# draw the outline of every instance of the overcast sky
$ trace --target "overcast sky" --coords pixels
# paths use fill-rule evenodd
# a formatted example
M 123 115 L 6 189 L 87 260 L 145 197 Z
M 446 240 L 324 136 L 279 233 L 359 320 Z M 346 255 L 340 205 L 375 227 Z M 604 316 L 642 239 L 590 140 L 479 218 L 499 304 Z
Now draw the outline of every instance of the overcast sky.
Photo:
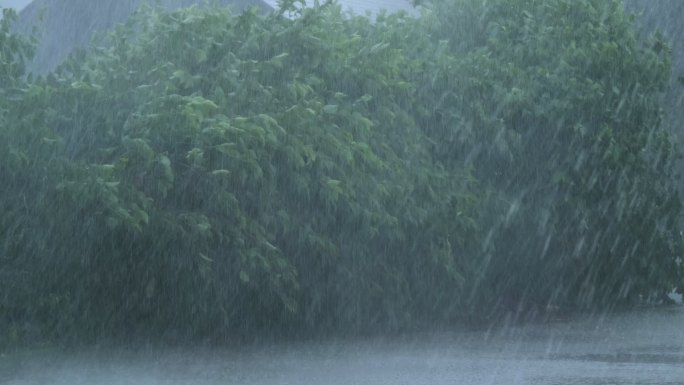
M 362 14 L 366 11 L 376 12 L 380 9 L 385 9 L 391 11 L 410 8 L 409 1 L 407 0 L 338 0 L 345 10 L 354 9 L 356 13 Z M 19 10 L 26 6 L 32 0 L 0 0 L 0 7 L 7 8 L 11 7 Z M 265 1 L 273 6 L 275 6 L 278 0 L 267 0 Z
M 30 0 L 0 0 L 0 7 L 5 8 L 12 8 L 21 9 L 29 3 L 32 1 Z

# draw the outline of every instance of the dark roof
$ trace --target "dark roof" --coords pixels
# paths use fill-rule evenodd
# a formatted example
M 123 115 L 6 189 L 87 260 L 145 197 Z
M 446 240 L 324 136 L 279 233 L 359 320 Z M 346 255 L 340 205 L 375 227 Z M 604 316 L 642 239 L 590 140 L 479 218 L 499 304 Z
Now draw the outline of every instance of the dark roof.
M 68 55 L 76 49 L 86 45 L 94 32 L 108 30 L 118 23 L 125 21 L 143 2 L 142 0 L 34 0 L 20 12 L 16 27 L 18 32 L 29 35 L 34 25 L 39 27 L 39 43 L 35 58 L 28 68 L 30 72 L 44 74 L 56 68 Z M 242 12 L 247 6 L 255 6 L 267 11 L 273 9 L 261 0 L 215 0 L 210 3 L 230 6 L 237 12 Z M 160 0 L 159 4 L 165 8 L 176 9 L 206 2 L 201 0 Z M 44 13 L 44 20 L 40 22 L 40 13 Z

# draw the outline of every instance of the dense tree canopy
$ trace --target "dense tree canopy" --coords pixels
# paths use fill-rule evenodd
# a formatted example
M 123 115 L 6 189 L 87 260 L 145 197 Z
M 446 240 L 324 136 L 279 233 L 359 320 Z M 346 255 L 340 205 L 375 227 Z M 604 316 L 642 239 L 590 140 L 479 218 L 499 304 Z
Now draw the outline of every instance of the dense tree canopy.
M 379 16 L 374 23 L 363 17 L 348 17 L 332 4 L 295 11 L 295 17 L 249 12 L 236 16 L 225 9 L 142 10 L 86 54 L 74 55 L 54 73 L 34 80 L 21 75 L 31 45 L 9 32 L 10 13 L 3 19 L 0 52 L 0 137 L 0 207 L 0 273 L 5 294 L 0 300 L 4 341 L 63 336 L 91 338 L 121 334 L 160 337 L 225 337 L 270 331 L 399 329 L 418 324 L 542 311 L 548 306 L 589 308 L 653 297 L 680 286 L 682 245 L 677 221 L 681 212 L 671 165 L 677 154 L 670 133 L 661 127 L 659 102 L 670 64 L 662 40 L 640 45 L 618 1 L 579 1 L 462 0 L 427 5 L 420 19 L 399 14 Z
M 433 37 L 438 37 L 455 54 L 428 71 L 441 89 L 429 88 L 423 98 L 433 98 L 427 116 L 441 120 L 422 124 L 433 129 L 442 155 L 472 165 L 479 180 L 488 187 L 493 199 L 487 207 L 496 208 L 485 228 L 490 230 L 487 257 L 493 264 L 487 269 L 495 295 L 484 299 L 507 301 L 498 295 L 511 296 L 509 303 L 549 301 L 584 306 L 630 299 L 654 289 L 676 285 L 681 241 L 676 224 L 680 203 L 674 186 L 673 163 L 677 156 L 671 136 L 661 125 L 661 97 L 670 69 L 664 41 L 656 40 L 642 48 L 632 30 L 632 18 L 623 13 L 620 1 L 531 1 L 524 5 L 516 1 L 494 1 L 484 7 L 478 0 L 436 5 Z M 454 136 L 455 127 L 465 127 L 469 142 Z

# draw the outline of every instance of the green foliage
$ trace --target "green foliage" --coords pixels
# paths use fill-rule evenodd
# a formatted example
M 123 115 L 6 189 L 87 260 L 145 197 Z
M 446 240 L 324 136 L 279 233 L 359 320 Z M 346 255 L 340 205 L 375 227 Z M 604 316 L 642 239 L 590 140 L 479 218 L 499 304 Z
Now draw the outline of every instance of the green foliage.
M 454 302 L 466 272 L 459 263 L 467 257 L 463 250 L 474 234 L 477 199 L 471 193 L 473 182 L 466 173 L 435 169 L 420 129 L 405 111 L 412 101 L 412 87 L 399 75 L 407 57 L 380 41 L 367 19 L 345 20 L 339 9 L 328 5 L 325 9 L 305 10 L 297 20 L 248 13 L 236 17 L 221 9 L 191 9 L 174 13 L 145 10 L 109 37 L 108 43 L 87 58 L 75 57 L 35 86 L 46 100 L 39 124 L 50 128 L 55 148 L 50 165 L 58 168 L 39 188 L 41 224 L 20 224 L 28 239 L 17 240 L 16 263 L 42 282 L 33 295 L 55 299 L 31 307 L 40 321 L 59 306 L 63 315 L 55 333 L 75 333 L 75 327 L 95 335 L 103 331 L 152 331 L 214 335 L 301 325 L 357 328 L 370 325 L 400 327 L 413 322 L 419 308 L 438 309 L 439 302 Z M 429 289 L 415 274 L 430 274 L 437 286 Z M 23 147 L 33 156 L 34 144 L 28 139 Z M 435 288 L 451 291 L 434 300 Z M 454 307 L 444 307 L 443 315 L 454 313 Z M 32 245 L 29 236 L 43 241 Z
M 632 18 L 623 12 L 621 1 L 499 1 L 488 2 L 468 1 L 435 4 L 424 21 L 440 41 L 430 73 L 434 76 L 422 93 L 428 104 L 424 126 L 435 142 L 438 156 L 449 164 L 471 163 L 478 179 L 490 191 L 489 218 L 484 220 L 489 231 L 479 293 L 480 303 L 508 306 L 546 306 L 550 304 L 586 307 L 650 297 L 681 286 L 681 267 L 677 260 L 682 246 L 677 223 L 681 210 L 672 166 L 677 156 L 671 134 L 661 126 L 660 102 L 669 71 L 669 59 L 660 40 L 641 46 L 632 30 Z
M 26 62 L 32 58 L 33 54 L 33 48 L 31 41 L 11 32 L 10 28 L 17 16 L 15 11 L 9 7 L 1 9 L 3 17 L 0 20 L 0 89 L 5 93 L 9 91 L 9 88 L 15 85 L 15 81 L 23 74 Z
M 672 162 L 676 154 L 669 133 L 660 127 L 658 98 L 669 64 L 663 53 L 640 47 L 632 33 L 630 19 L 614 1 L 472 1 L 431 4 L 420 20 L 401 15 L 380 15 L 374 23 L 362 17 L 346 17 L 334 3 L 303 10 L 286 1 L 282 12 L 263 16 L 254 11 L 235 16 L 221 8 L 193 8 L 171 13 L 145 8 L 86 54 L 75 55 L 46 79 L 22 79 L 23 50 L 3 40 L 2 50 L 12 63 L 5 79 L 19 97 L 0 96 L 3 146 L 0 154 L 2 266 L 12 294 L 0 300 L 3 319 L 17 331 L 24 319 L 36 324 L 43 336 L 92 337 L 142 333 L 158 337 L 225 336 L 271 330 L 402 328 L 421 322 L 440 322 L 523 306 L 566 305 L 594 306 L 660 293 L 680 284 L 679 200 L 673 188 Z

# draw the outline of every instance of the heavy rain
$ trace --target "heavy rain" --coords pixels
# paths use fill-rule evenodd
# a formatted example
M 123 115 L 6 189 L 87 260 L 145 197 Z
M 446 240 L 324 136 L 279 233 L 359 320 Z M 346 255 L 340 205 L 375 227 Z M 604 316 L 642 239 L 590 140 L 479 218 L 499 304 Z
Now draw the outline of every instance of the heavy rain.
M 684 5 L 681 0 L 306 0 L 0 0 L 0 384 L 47 384 L 680 384 L 684 383 L 684 243 L 682 214 L 684 111 Z

